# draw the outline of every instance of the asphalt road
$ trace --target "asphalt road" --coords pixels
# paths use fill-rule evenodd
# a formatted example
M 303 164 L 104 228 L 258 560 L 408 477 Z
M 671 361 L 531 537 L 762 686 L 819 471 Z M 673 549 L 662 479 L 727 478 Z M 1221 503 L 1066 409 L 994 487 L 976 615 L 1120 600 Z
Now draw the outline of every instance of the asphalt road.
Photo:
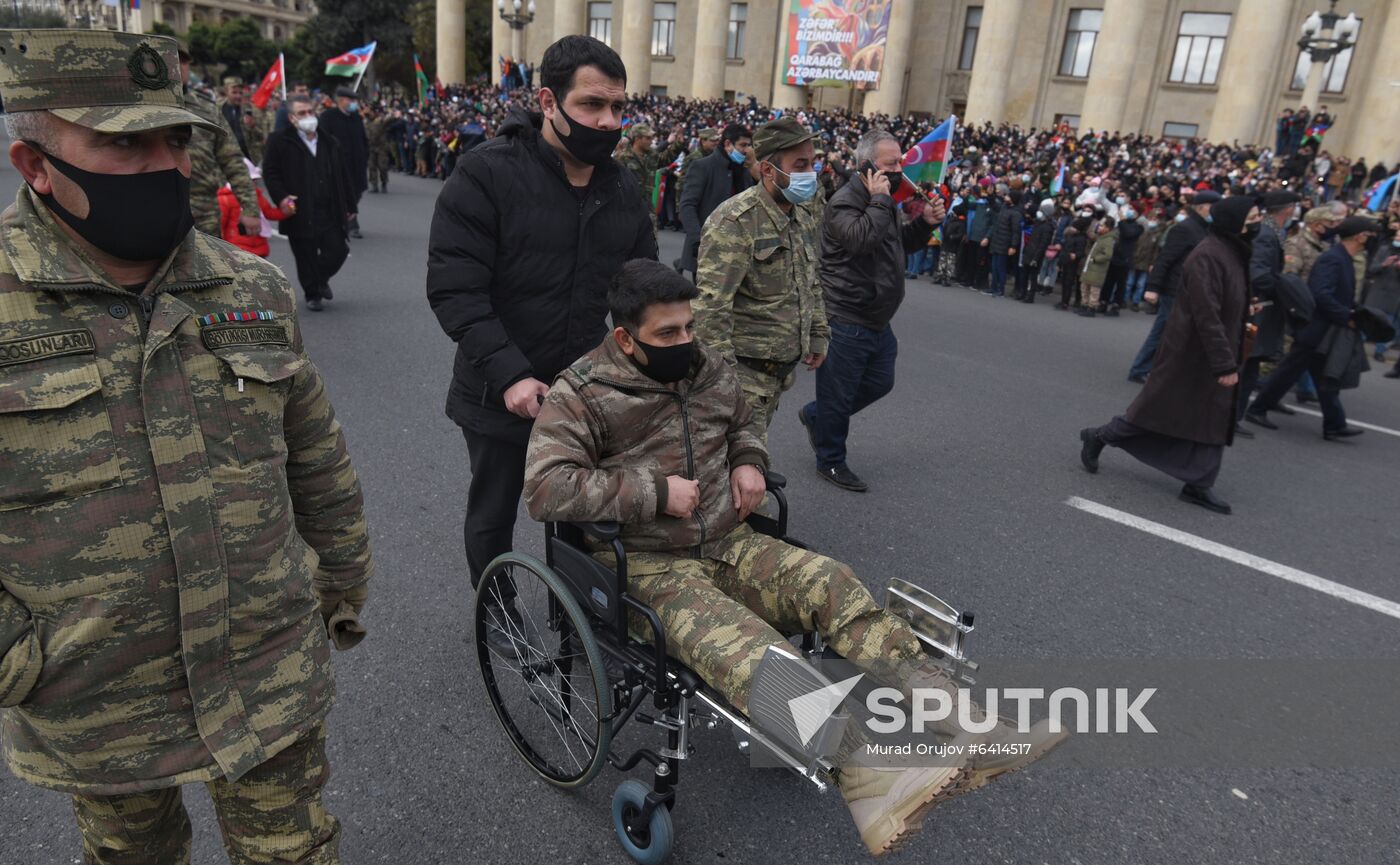
M 1022 659 L 1139 659 L 1396 658 L 1400 620 L 1069 507 L 1065 499 L 1077 495 L 1392 600 L 1400 600 L 1396 498 L 1400 491 L 1400 437 L 1373 430 L 1350 444 L 1324 443 L 1317 417 L 1283 419 L 1283 429 L 1230 448 L 1217 489 L 1236 506 L 1234 516 L 1220 517 L 1176 501 L 1177 484 L 1111 449 L 1097 477 L 1079 467 L 1077 430 L 1120 413 L 1136 393 L 1124 373 L 1149 324 L 1146 315 L 1087 321 L 1040 304 L 1028 306 L 917 281 L 894 324 L 902 343 L 896 389 L 853 423 L 850 463 L 872 486 L 868 495 L 846 493 L 820 481 L 794 410 L 813 392 L 809 373 L 785 397 L 770 438 L 776 465 L 790 476 L 795 532 L 849 563 L 875 588 L 893 575 L 913 580 L 978 613 L 973 656 Z M 615 771 L 578 793 L 561 793 L 534 779 L 510 748 L 485 699 L 471 645 L 461 528 L 468 468 L 462 436 L 442 412 L 453 352 L 424 301 L 425 237 L 439 183 L 394 175 L 390 194 L 365 196 L 362 228 L 326 313 L 302 315 L 310 355 L 324 371 L 363 483 L 379 571 L 366 617 L 372 635 L 359 649 L 336 657 L 339 699 L 331 718 L 329 806 L 343 821 L 346 863 L 623 863 L 608 816 Z M 1276 768 L 1092 769 L 1092 743 L 1084 741 L 1025 773 L 938 809 L 920 840 L 891 862 L 1032 863 L 1400 862 L 1400 829 L 1393 818 L 1400 782 L 1392 771 L 1316 769 L 1282 760 Z M 701 733 L 681 781 L 675 863 L 846 863 L 867 860 L 836 793 L 821 796 L 794 776 L 750 770 L 726 733 Z M 0 864 L 51 865 L 80 861 L 78 838 L 65 797 L 25 786 L 0 772 Z M 1344 398 L 1351 418 L 1400 431 L 1400 384 L 1373 373 Z M 205 791 L 185 789 L 196 824 L 196 863 L 224 862 Z M 521 513 L 519 547 L 538 552 L 542 532 Z M 292 271 L 288 247 L 274 239 L 273 260 Z M 662 260 L 675 257 L 680 237 L 665 233 Z M 5 166 L 0 185 L 15 188 L 17 176 Z

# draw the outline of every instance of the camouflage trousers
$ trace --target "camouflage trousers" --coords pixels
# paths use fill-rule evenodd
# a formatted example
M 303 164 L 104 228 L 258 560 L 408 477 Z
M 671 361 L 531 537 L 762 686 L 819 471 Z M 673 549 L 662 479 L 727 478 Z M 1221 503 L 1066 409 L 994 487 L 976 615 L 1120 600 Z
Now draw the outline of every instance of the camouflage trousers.
M 307 865 L 338 865 L 340 826 L 322 804 L 322 789 L 331 772 L 325 754 L 325 728 L 323 724 L 237 781 L 217 780 L 207 783 L 231 865 L 264 865 L 268 863 L 303 863 Z M 114 796 L 73 796 L 73 804 L 82 839 L 84 865 L 186 865 L 190 862 L 192 827 L 178 787 Z
M 739 526 L 720 542 L 709 558 L 689 558 L 659 553 L 628 553 L 629 593 L 658 612 L 665 633 L 668 654 L 691 668 L 738 710 L 746 712 L 753 671 L 770 645 L 789 647 L 787 635 L 816 630 L 832 649 L 881 680 L 899 687 L 923 670 L 926 656 L 916 635 L 905 621 L 879 607 L 866 587 L 846 564 Z
M 781 378 L 753 369 L 741 363 L 734 367 L 749 406 L 754 417 L 762 427 L 764 443 L 767 444 L 767 430 L 776 414 L 781 394 L 792 387 L 795 381 L 795 371 Z
M 379 150 L 370 153 L 368 163 L 368 178 L 371 189 L 387 191 L 388 175 L 391 164 L 391 156 L 388 150 Z

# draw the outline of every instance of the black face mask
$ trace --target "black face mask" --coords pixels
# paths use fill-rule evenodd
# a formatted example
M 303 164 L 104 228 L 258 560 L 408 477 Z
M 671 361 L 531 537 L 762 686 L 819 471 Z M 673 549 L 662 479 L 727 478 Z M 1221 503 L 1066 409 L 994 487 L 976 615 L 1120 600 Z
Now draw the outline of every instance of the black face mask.
M 52 194 L 36 194 L 50 210 L 59 216 L 82 238 L 107 254 L 125 261 L 149 261 L 162 259 L 186 237 L 194 223 L 190 209 L 190 180 L 175 169 L 135 174 L 102 174 L 90 172 L 67 163 L 31 143 L 64 176 L 83 190 L 90 204 L 87 218 L 79 218 L 60 204 Z M 133 209 L 136 205 L 141 208 L 139 219 Z
M 621 137 L 621 129 L 605 131 L 589 127 L 574 120 L 563 110 L 562 101 L 556 103 L 557 110 L 567 123 L 569 128 L 569 134 L 562 133 L 556 125 L 555 132 L 570 154 L 582 162 L 599 167 L 608 162 Z
M 1253 242 L 1259 234 L 1262 223 L 1256 223 L 1245 225 L 1243 236 L 1247 242 Z
M 682 380 L 688 375 L 694 355 L 694 342 L 690 341 L 672 346 L 655 346 L 645 343 L 633 335 L 633 340 L 646 356 L 647 360 L 645 364 L 640 363 L 635 354 L 631 356 L 634 364 L 646 375 L 659 383 L 668 384 Z
M 886 171 L 885 174 L 889 184 L 890 188 L 892 194 L 898 191 L 903 184 L 905 179 L 905 174 L 901 171 Z

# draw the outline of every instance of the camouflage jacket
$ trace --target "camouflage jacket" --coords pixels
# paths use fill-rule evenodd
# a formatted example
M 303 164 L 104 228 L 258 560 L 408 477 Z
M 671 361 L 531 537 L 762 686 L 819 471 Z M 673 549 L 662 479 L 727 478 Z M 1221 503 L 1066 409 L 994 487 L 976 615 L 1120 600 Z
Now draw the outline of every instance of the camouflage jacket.
M 263 119 L 268 113 L 251 107 L 245 110 L 245 116 L 250 120 L 244 124 L 244 134 L 249 153 L 249 158 L 256 166 L 261 164 L 265 150 L 267 129 Z
M 370 154 L 377 154 L 381 153 L 390 154 L 394 151 L 387 134 L 387 127 L 392 119 L 386 116 L 380 116 L 366 124 L 366 132 Z
M 5 759 L 16 777 L 61 791 L 111 795 L 244 774 L 312 729 L 329 710 L 333 694 L 327 635 L 317 600 L 364 584 L 373 572 L 360 488 L 320 375 L 304 353 L 292 290 L 278 267 L 196 231 L 191 231 L 139 296 L 115 284 L 74 246 L 27 187 L 0 217 L 0 701 Z M 253 319 L 205 324 L 215 315 L 251 312 Z
M 784 213 L 760 183 L 721 203 L 705 222 L 698 255 L 697 281 L 701 295 L 695 303 L 697 334 L 729 360 L 739 356 L 789 363 L 810 353 L 826 354 L 829 331 L 817 270 L 820 212 L 811 201 Z
M 223 132 L 217 135 L 196 128 L 188 146 L 192 165 L 190 197 L 190 205 L 196 228 L 215 237 L 221 237 L 221 220 L 217 197 L 218 191 L 225 183 L 229 183 L 245 215 L 256 215 L 260 213 L 254 186 L 235 138 L 213 99 L 193 91 L 185 94 L 185 107 L 209 121 L 221 125 Z
M 683 143 L 676 143 L 662 151 L 651 151 L 639 156 L 631 146 L 627 147 L 622 155 L 617 158 L 618 163 L 626 170 L 633 174 L 638 183 L 644 203 L 650 212 L 652 205 L 652 198 L 656 171 L 672 163 L 683 150 Z
M 1305 225 L 1295 235 L 1284 241 L 1284 273 L 1296 274 L 1306 281 L 1317 258 L 1330 247 L 1330 243 L 1319 238 Z
M 699 343 L 689 377 L 673 387 L 655 382 L 638 370 L 609 334 L 599 346 L 559 375 L 545 398 L 528 444 L 524 497 L 530 515 L 540 521 L 615 521 L 623 524 L 622 540 L 627 550 L 684 551 L 705 555 L 739 523 L 730 487 L 730 471 L 738 465 L 753 464 L 766 469 L 767 453 L 735 373 L 715 352 Z M 682 519 L 666 515 L 667 475 L 699 480 L 700 504 L 694 517 Z

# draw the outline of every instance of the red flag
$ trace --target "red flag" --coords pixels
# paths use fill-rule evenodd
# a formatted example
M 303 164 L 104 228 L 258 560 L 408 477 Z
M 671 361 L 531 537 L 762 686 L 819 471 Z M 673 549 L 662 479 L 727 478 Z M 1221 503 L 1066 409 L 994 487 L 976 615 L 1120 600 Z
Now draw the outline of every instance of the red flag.
M 259 110 L 265 109 L 268 101 L 273 94 L 282 90 L 284 81 L 283 57 L 279 55 L 263 78 L 261 83 L 250 99 Z

